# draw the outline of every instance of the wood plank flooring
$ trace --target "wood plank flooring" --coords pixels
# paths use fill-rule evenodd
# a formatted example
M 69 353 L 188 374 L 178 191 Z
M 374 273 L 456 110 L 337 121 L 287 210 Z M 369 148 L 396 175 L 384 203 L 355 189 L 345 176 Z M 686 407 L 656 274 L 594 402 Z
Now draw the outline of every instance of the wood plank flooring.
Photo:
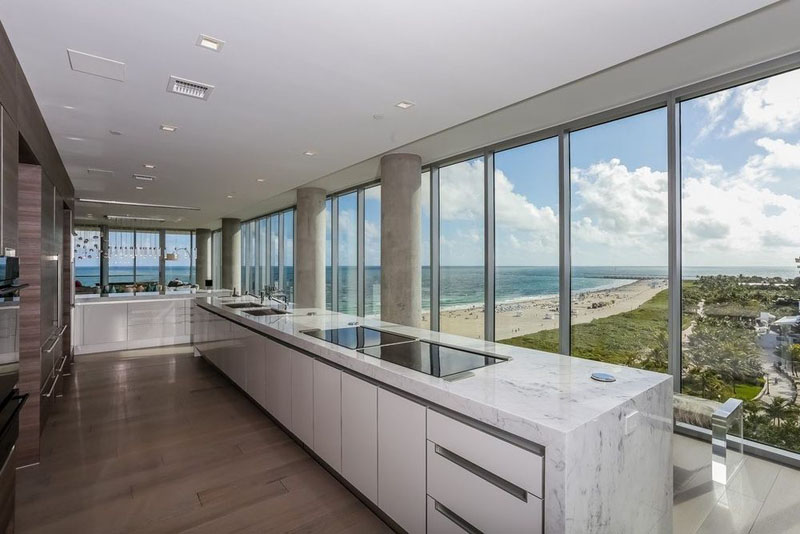
M 165 533 L 360 532 L 391 532 L 387 526 L 204 360 L 194 357 L 189 346 L 78 356 L 64 396 L 60 398 L 42 437 L 41 464 L 18 471 L 17 498 L 17 533 Z

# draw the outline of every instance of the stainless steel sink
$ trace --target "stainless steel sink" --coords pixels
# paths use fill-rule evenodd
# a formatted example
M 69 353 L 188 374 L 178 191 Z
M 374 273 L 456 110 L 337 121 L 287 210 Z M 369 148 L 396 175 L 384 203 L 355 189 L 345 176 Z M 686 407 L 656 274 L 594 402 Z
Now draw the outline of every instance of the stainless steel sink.
M 281 310 L 274 308 L 263 308 L 265 309 L 245 310 L 244 309 L 244 313 L 255 316 L 284 315 L 289 314 L 288 311 Z
M 248 308 L 262 308 L 265 306 L 257 303 L 251 303 L 243 302 L 241 303 L 224 304 L 226 305 L 224 306 L 235 309 Z

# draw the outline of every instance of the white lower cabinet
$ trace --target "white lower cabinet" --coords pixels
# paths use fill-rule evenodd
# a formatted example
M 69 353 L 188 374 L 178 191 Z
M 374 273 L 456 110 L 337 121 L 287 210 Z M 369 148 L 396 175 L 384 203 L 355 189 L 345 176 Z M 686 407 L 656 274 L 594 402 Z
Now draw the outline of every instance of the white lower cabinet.
M 342 371 L 317 360 L 313 360 L 313 449 L 326 463 L 337 471 L 341 473 L 342 447 L 342 420 L 341 389 Z
M 282 424 L 287 428 L 291 427 L 292 383 L 292 359 L 293 351 L 282 345 L 271 340 L 265 340 L 267 388 L 266 392 L 267 410 Z
M 513 444 L 432 410 L 428 410 L 427 423 L 427 493 L 439 506 L 431 516 L 430 500 L 428 510 L 429 532 L 450 532 L 448 521 L 461 529 L 461 525 L 484 532 L 516 532 L 539 533 L 543 531 L 543 504 L 540 497 L 542 490 L 543 459 L 541 455 Z
M 294 434 L 308 446 L 313 448 L 314 428 L 314 421 L 313 412 L 314 408 L 313 397 L 314 392 L 313 381 L 313 359 L 298 352 L 291 351 L 291 423 L 290 428 Z
M 357 489 L 374 503 L 378 504 L 378 387 L 344 372 L 341 379 L 342 397 L 341 405 L 342 419 L 342 455 L 341 474 Z
M 378 507 L 410 534 L 426 532 L 426 407 L 383 389 L 378 389 Z
M 427 497 L 427 534 L 463 534 L 468 531 L 461 527 L 457 518 L 453 517 L 446 508 L 444 508 L 431 497 Z
M 266 394 L 266 365 L 265 342 L 263 337 L 252 332 L 248 339 L 247 346 L 247 352 L 246 392 L 262 407 L 267 409 Z

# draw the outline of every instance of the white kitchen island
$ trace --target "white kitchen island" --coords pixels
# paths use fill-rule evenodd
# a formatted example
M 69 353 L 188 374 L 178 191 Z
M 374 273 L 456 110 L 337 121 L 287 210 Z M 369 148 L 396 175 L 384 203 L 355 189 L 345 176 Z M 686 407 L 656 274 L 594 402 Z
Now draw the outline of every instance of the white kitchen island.
M 192 306 L 192 340 L 196 351 L 226 375 L 353 490 L 394 525 L 408 532 L 672 533 L 672 380 L 668 375 L 514 347 L 318 310 L 289 310 L 292 314 L 257 317 L 226 307 L 233 299 L 201 298 Z M 313 338 L 302 331 L 349 327 L 357 320 L 359 324 L 482 353 L 498 355 L 512 360 L 472 371 L 456 380 L 437 378 Z M 595 371 L 613 374 L 617 381 L 603 384 L 589 377 Z
M 190 342 L 190 308 L 195 297 L 208 295 L 227 296 L 231 294 L 231 290 L 187 290 L 179 289 L 159 292 L 97 294 L 83 294 L 75 296 L 75 306 L 72 312 L 72 345 L 76 355 L 118 350 L 164 346 Z

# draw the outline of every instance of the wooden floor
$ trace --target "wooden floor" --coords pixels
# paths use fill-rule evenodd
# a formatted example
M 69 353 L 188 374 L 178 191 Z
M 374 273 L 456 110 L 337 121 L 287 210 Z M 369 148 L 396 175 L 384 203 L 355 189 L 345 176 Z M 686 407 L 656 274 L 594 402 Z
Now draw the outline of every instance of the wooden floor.
M 17 533 L 143 533 L 206 532 L 210 533 L 313 532 L 386 532 L 390 529 L 204 360 L 193 357 L 189 346 L 164 349 L 137 350 L 77 357 L 69 383 L 43 434 L 41 464 L 18 471 L 17 500 Z

